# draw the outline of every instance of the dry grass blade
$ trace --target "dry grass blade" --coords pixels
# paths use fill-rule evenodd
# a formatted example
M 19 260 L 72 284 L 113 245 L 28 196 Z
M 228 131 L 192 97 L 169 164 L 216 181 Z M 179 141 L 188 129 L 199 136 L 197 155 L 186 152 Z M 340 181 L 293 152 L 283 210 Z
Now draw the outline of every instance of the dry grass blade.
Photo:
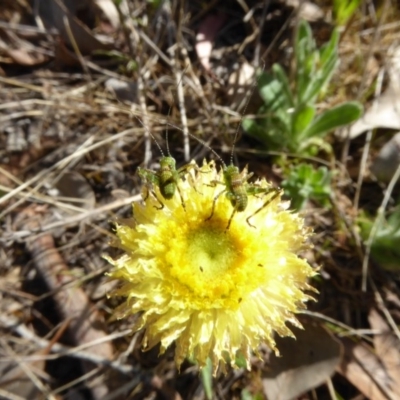
M 55 290 L 53 297 L 55 300 L 59 311 L 62 316 L 68 323 L 71 334 L 75 343 L 80 344 L 91 342 L 104 337 L 105 333 L 97 327 L 101 324 L 99 314 L 89 302 L 87 296 L 83 290 L 78 287 L 70 287 L 66 289 L 61 288 L 70 282 L 74 279 L 68 274 L 68 268 L 55 247 L 53 238 L 48 234 L 33 240 L 28 240 L 26 244 L 29 251 L 37 268 L 47 284 L 50 290 Z M 27 230 L 34 230 L 39 227 L 38 220 L 40 214 L 47 211 L 36 207 L 32 207 L 20 215 L 21 220 L 25 220 L 24 227 Z M 111 360 L 113 356 L 113 351 L 109 342 L 104 342 L 93 347 L 91 350 L 105 359 Z M 96 394 L 96 398 L 101 398 L 105 396 L 108 391 L 105 385 L 98 384 L 92 389 Z M 84 368 L 88 371 L 94 368 L 89 364 L 84 363 Z
M 130 336 L 138 316 L 125 320 L 112 319 L 121 299 L 106 297 L 114 288 L 104 274 L 111 269 L 101 255 L 119 256 L 119 249 L 110 249 L 109 239 L 114 237 L 114 221 L 128 221 L 135 227 L 131 203 L 141 201 L 138 166 L 156 170 L 160 152 L 152 153 L 153 136 L 165 152 L 170 149 L 178 169 L 193 157 L 200 164 L 203 158 L 229 160 L 234 135 L 239 137 L 235 150 L 235 164 L 242 169 L 247 163 L 255 178 L 265 178 L 278 186 L 301 164 L 327 168 L 332 177 L 327 203 L 310 200 L 303 211 L 309 226 L 314 228 L 313 249 L 302 255 L 320 270 L 320 276 L 312 281 L 321 293 L 307 316 L 343 342 L 344 352 L 336 374 L 328 370 L 322 384 L 317 372 L 302 379 L 304 371 L 311 372 L 315 360 L 328 354 L 313 341 L 321 336 L 305 329 L 308 355 L 314 357 L 308 365 L 305 357 L 290 378 L 317 400 L 336 393 L 345 399 L 359 397 L 398 399 L 397 374 L 400 315 L 398 225 L 394 228 L 393 246 L 385 249 L 383 256 L 393 255 L 393 270 L 386 269 L 374 252 L 377 237 L 398 207 L 400 167 L 389 168 L 391 180 L 376 182 L 370 170 L 371 161 L 400 120 L 397 110 L 398 50 L 400 8 L 396 2 L 362 2 L 346 22 L 339 23 L 338 2 L 270 1 L 237 0 L 204 2 L 125 0 L 121 2 L 3 0 L 0 14 L 0 368 L 7 367 L 0 374 L 0 397 L 13 399 L 46 397 L 57 399 L 98 397 L 104 400 L 159 398 L 194 400 L 205 396 L 197 366 L 186 360 L 178 372 L 173 363 L 173 347 L 160 356 L 158 348 L 144 353 L 140 347 L 142 332 Z M 329 153 L 316 147 L 316 153 L 302 157 L 275 151 L 237 126 L 245 113 L 257 121 L 276 117 L 265 102 L 265 82 L 252 80 L 256 65 L 264 61 L 267 74 L 275 62 L 288 74 L 290 91 L 294 86 L 294 35 L 301 16 L 308 20 L 318 48 L 329 40 L 333 29 L 338 27 L 340 66 L 327 89 L 319 94 L 315 114 L 358 96 L 372 114 L 353 126 L 342 142 L 338 134 L 324 137 Z M 259 357 L 251 358 L 251 370 L 217 375 L 212 384 L 215 398 L 243 399 L 265 397 L 262 374 L 278 372 L 265 346 L 261 345 Z M 309 190 L 309 182 L 298 181 L 298 192 Z M 259 87 L 261 96 L 251 93 L 251 86 Z M 372 130 L 365 136 L 354 136 L 367 128 Z M 395 144 L 391 149 L 396 158 L 399 153 Z M 364 230 L 363 220 L 368 220 L 370 229 Z M 283 366 L 282 377 L 291 370 Z M 293 359 L 280 359 L 282 366 Z M 291 114 L 290 108 L 278 112 Z

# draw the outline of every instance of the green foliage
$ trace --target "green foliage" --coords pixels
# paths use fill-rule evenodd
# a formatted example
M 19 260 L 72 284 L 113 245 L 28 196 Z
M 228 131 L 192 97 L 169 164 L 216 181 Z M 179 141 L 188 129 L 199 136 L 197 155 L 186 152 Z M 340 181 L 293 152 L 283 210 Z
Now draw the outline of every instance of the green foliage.
M 245 388 L 245 389 L 242 390 L 241 395 L 241 400 L 263 400 L 264 398 L 265 397 L 261 394 L 252 395 L 249 390 Z
M 212 362 L 210 358 L 207 358 L 207 363 L 205 367 L 201 369 L 201 374 L 200 376 L 203 386 L 206 397 L 208 400 L 212 400 L 213 396 L 213 384 L 212 386 L 213 381 L 212 377 L 213 369 Z
M 371 255 L 373 260 L 383 268 L 390 271 L 400 271 L 400 205 L 391 213 L 387 219 L 383 217 L 377 224 L 375 228 L 376 230 L 373 236 L 371 246 Z M 371 230 L 375 224 L 374 220 L 364 215 L 358 220 L 361 231 L 361 235 L 366 242 L 370 236 Z
M 317 49 L 310 26 L 307 22 L 301 21 L 298 27 L 294 48 L 295 52 L 295 67 L 292 84 L 282 67 L 277 64 L 273 64 L 271 73 L 263 72 L 259 78 L 258 85 L 260 95 L 264 102 L 258 113 L 259 117 L 255 120 L 247 118 L 243 119 L 243 127 L 247 133 L 259 140 L 270 150 L 285 151 L 301 155 L 315 154 L 318 149 L 322 147 L 329 151 L 329 148 L 323 140 L 326 134 L 339 127 L 347 125 L 360 117 L 363 109 L 361 104 L 357 102 L 347 102 L 336 106 L 317 115 L 316 101 L 326 90 L 327 85 L 338 65 L 338 47 L 339 33 L 334 29 L 329 42 Z
M 319 202 L 322 206 L 327 207 L 330 205 L 329 198 L 331 191 L 331 174 L 327 168 L 322 166 L 315 170 L 310 164 L 300 164 L 290 170 L 287 178 L 281 183 L 286 195 L 291 198 L 291 206 L 297 210 L 301 210 L 307 201 L 311 199 Z
M 359 6 L 362 0 L 333 0 L 333 14 L 337 25 L 341 26 L 346 25 L 348 21 L 354 14 L 356 10 Z
M 235 363 L 239 368 L 243 368 L 246 369 L 247 367 L 246 357 L 240 352 L 239 351 L 236 355 L 235 359 Z

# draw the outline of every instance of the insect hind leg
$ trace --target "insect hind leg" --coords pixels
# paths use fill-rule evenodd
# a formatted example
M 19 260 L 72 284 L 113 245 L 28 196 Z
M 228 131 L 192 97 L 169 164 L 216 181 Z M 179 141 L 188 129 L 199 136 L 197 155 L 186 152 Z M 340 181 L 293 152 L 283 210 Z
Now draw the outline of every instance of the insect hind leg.
M 273 201 L 281 194 L 281 190 L 276 188 L 272 188 L 270 189 L 265 189 L 265 195 L 269 194 L 269 193 L 273 192 L 272 196 L 271 196 L 265 201 L 261 207 L 260 207 L 252 214 L 247 218 L 246 219 L 247 224 L 253 228 L 256 228 L 256 226 L 250 223 L 250 219 L 252 218 L 262 210 L 269 204 Z
M 164 208 L 164 204 L 163 203 L 159 198 L 156 193 L 153 189 L 148 190 L 150 191 L 150 192 L 160 205 L 160 207 L 155 206 L 157 205 L 152 206 L 158 210 L 162 210 Z
M 150 195 L 150 194 L 156 199 L 160 206 L 159 207 L 155 205 L 153 207 L 157 209 L 158 210 L 162 210 L 164 207 L 164 205 L 157 195 L 155 191 L 147 184 L 145 186 L 144 184 L 145 192 L 146 193 L 142 193 L 142 197 L 144 202 L 146 202 Z

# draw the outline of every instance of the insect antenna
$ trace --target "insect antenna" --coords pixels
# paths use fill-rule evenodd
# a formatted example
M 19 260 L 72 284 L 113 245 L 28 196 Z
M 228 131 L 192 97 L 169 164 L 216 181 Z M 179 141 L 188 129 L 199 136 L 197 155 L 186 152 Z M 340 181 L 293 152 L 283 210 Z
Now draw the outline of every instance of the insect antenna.
M 224 161 L 218 153 L 206 142 L 193 134 L 189 132 L 188 131 L 188 135 L 204 146 L 210 150 L 221 163 L 226 169 L 226 165 Z M 182 128 L 172 123 L 167 121 L 165 122 L 165 126 L 173 128 L 179 131 L 183 132 Z M 150 136 L 152 137 L 158 148 L 162 156 L 164 157 L 164 154 L 158 142 L 152 133 L 149 132 Z M 170 153 L 168 141 L 168 128 L 166 128 L 166 147 L 168 156 L 171 156 Z M 140 118 L 136 115 L 134 115 L 137 120 L 143 125 L 143 123 Z M 170 106 L 169 113 L 170 113 L 171 108 Z
M 160 152 L 162 157 L 165 157 L 161 147 L 160 145 L 153 134 L 149 132 L 150 135 L 156 144 L 156 145 L 158 148 Z M 167 154 L 170 155 L 169 153 L 168 144 L 167 147 Z
M 202 139 L 201 139 L 189 132 L 189 135 L 194 139 L 210 150 L 217 158 L 220 161 L 225 168 L 227 166 L 219 154 L 207 143 Z
M 156 145 L 158 148 L 162 157 L 165 157 L 161 147 L 160 145 L 153 134 L 149 131 L 149 134 L 156 144 Z M 144 126 L 144 124 L 142 120 L 136 115 L 133 116 L 139 121 L 142 126 Z M 168 147 L 167 145 L 168 154 L 169 156 L 169 152 Z

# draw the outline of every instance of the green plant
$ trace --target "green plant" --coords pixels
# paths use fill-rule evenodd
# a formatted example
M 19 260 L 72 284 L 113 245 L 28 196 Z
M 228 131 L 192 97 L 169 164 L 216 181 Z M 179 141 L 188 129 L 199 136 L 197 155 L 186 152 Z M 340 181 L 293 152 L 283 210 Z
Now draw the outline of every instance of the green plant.
M 380 220 L 376 221 L 365 215 L 361 216 L 358 221 L 361 231 L 361 235 L 366 242 L 371 244 L 371 255 L 373 260 L 386 270 L 395 271 L 400 271 L 400 206 L 393 210 L 387 218 L 379 214 L 377 216 Z
M 333 0 L 333 13 L 336 24 L 340 26 L 346 25 L 348 21 L 354 14 L 356 10 L 359 6 L 362 0 Z
M 287 178 L 281 183 L 286 195 L 291 198 L 291 207 L 297 210 L 302 209 L 308 200 L 317 200 L 322 206 L 326 207 L 330 205 L 329 198 L 331 191 L 331 179 L 332 175 L 327 168 L 322 166 L 317 169 L 308 164 L 300 164 L 290 170 Z
M 206 396 L 207 400 L 212 400 L 213 396 L 213 366 L 210 358 L 207 358 L 207 361 L 205 367 L 201 369 L 200 374 L 200 378 L 202 382 L 204 391 Z
M 260 400 L 264 399 L 264 396 L 261 394 L 256 394 L 254 395 L 246 388 L 242 390 L 240 398 L 242 400 Z
M 338 127 L 346 125 L 356 120 L 361 116 L 363 108 L 359 102 L 347 102 L 339 105 L 317 114 L 316 100 L 322 96 L 338 64 L 338 45 L 339 35 L 337 30 L 333 31 L 330 41 L 318 49 L 313 38 L 311 28 L 307 22 L 301 21 L 298 27 L 294 46 L 295 54 L 295 64 L 292 84 L 282 67 L 277 64 L 273 64 L 271 73 L 262 73 L 258 81 L 259 92 L 265 104 L 259 110 L 257 119 L 244 118 L 243 127 L 247 133 L 264 143 L 269 150 L 286 151 L 300 155 L 315 154 L 321 146 L 328 150 L 330 149 L 323 140 L 326 134 Z

